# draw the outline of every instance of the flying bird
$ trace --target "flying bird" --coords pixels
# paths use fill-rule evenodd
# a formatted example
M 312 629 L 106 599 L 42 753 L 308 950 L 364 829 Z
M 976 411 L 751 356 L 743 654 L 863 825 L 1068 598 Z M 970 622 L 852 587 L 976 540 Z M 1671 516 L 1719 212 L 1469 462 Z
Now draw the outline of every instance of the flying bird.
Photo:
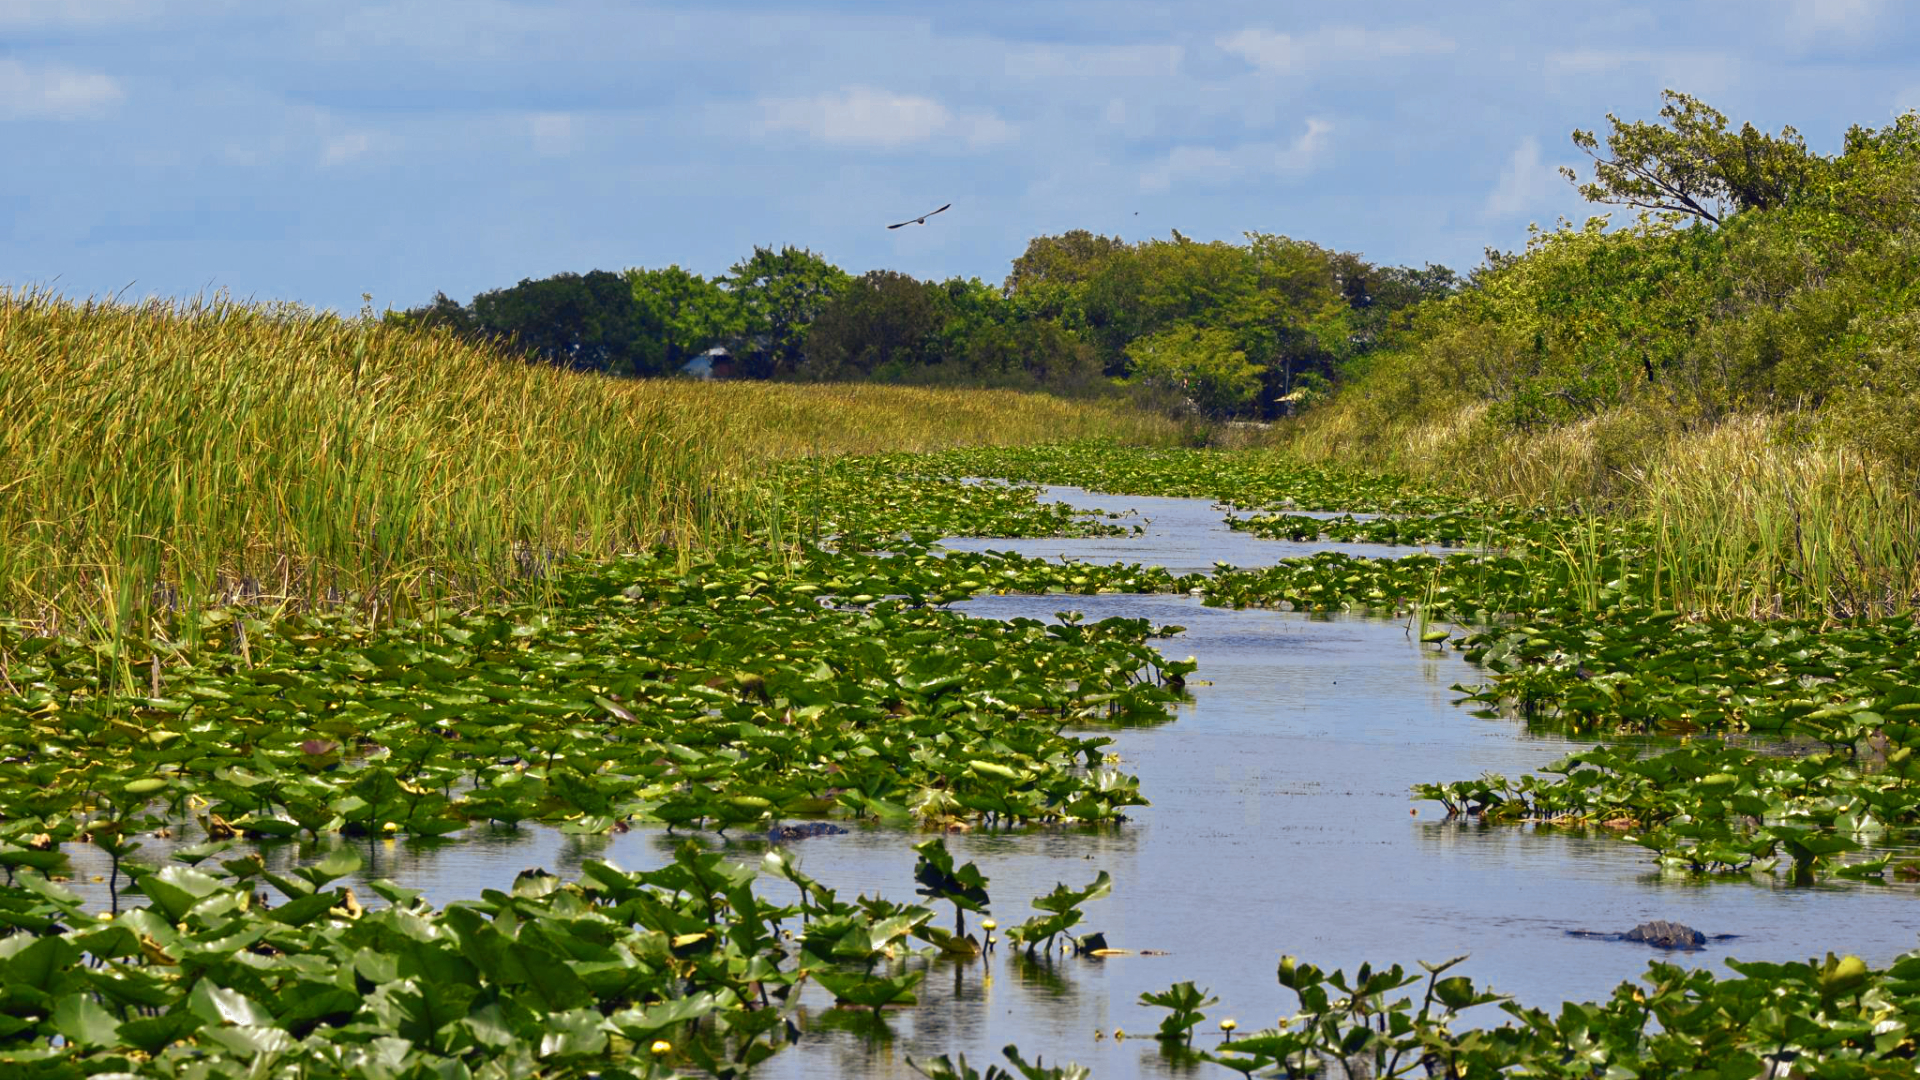
M 888 229 L 896 229 L 913 224 L 924 225 L 928 218 L 938 214 L 950 208 L 952 204 L 948 203 L 935 210 L 916 218 L 887 226 Z

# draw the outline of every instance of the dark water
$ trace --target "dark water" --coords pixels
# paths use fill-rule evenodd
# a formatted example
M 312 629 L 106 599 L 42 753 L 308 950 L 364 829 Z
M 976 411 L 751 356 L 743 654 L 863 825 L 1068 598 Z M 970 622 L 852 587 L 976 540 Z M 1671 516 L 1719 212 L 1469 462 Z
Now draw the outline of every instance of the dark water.
M 1724 958 L 1795 960 L 1837 949 L 1882 964 L 1917 944 L 1920 898 L 1910 886 L 1840 884 L 1798 889 L 1778 880 L 1701 883 L 1659 873 L 1646 852 L 1610 836 L 1447 823 L 1407 793 L 1413 782 L 1530 771 L 1585 743 L 1529 734 L 1515 721 L 1478 719 L 1451 705 L 1450 683 L 1478 681 L 1474 669 L 1455 655 L 1419 646 L 1403 625 L 1384 620 L 1206 608 L 1188 596 L 986 597 L 961 606 L 979 617 L 1130 616 L 1189 628 L 1162 650 L 1200 660 L 1191 704 L 1172 725 L 1116 733 L 1122 769 L 1139 775 L 1152 804 L 1110 829 L 952 835 L 948 847 L 989 874 L 993 914 L 1004 927 L 1028 917 L 1030 897 L 1110 871 L 1114 894 L 1089 905 L 1084 929 L 1104 931 L 1112 947 L 1169 954 L 1022 963 L 1002 949 L 982 962 L 906 961 L 929 968 L 919 1007 L 889 1014 L 885 1037 L 848 1029 L 854 1018 L 825 1009 L 825 995 L 810 989 L 806 1036 L 758 1070 L 764 1077 L 915 1076 L 903 1060 L 963 1051 L 978 1068 L 998 1059 L 1002 1045 L 1091 1066 L 1100 1080 L 1175 1072 L 1149 1037 L 1115 1042 L 1114 1029 L 1149 1035 L 1162 1011 L 1137 1004 L 1138 995 L 1190 979 L 1221 997 L 1202 1030 L 1231 1015 L 1244 1031 L 1269 1025 L 1296 1004 L 1273 976 L 1283 951 L 1328 968 L 1472 956 L 1461 972 L 1536 1005 L 1603 997 L 1654 959 L 1719 967 Z M 656 828 L 609 838 L 569 838 L 547 829 L 522 829 L 435 846 L 383 840 L 368 847 L 363 879 L 390 876 L 442 903 L 505 885 L 525 866 L 569 874 L 588 856 L 639 869 L 666 862 L 675 841 Z M 793 843 L 808 873 L 841 891 L 911 897 L 914 833 L 878 827 Z M 968 541 L 1037 552 L 1072 543 L 1081 557 L 1168 563 L 1213 552 L 1189 534 L 1150 535 L 1126 541 Z M 1567 937 L 1567 929 L 1622 930 L 1657 917 L 1741 937 L 1694 954 L 1659 954 L 1640 946 Z M 1097 498 L 1096 505 L 1153 503 L 1155 529 L 1190 520 L 1211 529 L 1220 516 L 1198 501 Z M 1218 528 L 1235 561 L 1248 566 L 1306 546 L 1255 540 Z M 764 841 L 733 840 L 742 860 L 758 860 Z M 1496 1024 L 1505 1016 L 1484 1006 L 1482 1021 Z

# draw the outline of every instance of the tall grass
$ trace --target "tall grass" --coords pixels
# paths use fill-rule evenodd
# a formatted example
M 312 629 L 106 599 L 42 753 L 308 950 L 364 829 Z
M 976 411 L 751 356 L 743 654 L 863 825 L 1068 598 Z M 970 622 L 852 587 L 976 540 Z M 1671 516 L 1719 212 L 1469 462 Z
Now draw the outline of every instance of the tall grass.
M 1892 474 L 1855 449 L 1821 439 L 1781 439 L 1779 422 L 1752 418 L 1723 424 L 1672 448 L 1661 460 L 1633 477 L 1654 533 L 1653 554 L 1676 606 L 1747 615 L 1822 613 L 1841 618 L 1913 612 L 1920 604 L 1920 505 Z
M 1629 406 L 1574 423 L 1524 433 L 1492 423 L 1482 403 L 1466 403 L 1439 418 L 1397 423 L 1370 413 L 1362 404 L 1337 401 L 1284 427 L 1276 443 L 1293 456 L 1404 472 L 1466 493 L 1560 507 L 1645 525 L 1650 541 L 1644 573 L 1657 579 L 1662 601 L 1685 610 L 1736 616 L 1808 615 L 1841 618 L 1920 612 L 1920 499 L 1908 478 L 1820 425 L 1798 417 L 1738 416 L 1707 428 L 1682 428 L 1648 405 Z
M 452 339 L 303 309 L 212 300 L 135 305 L 68 301 L 40 292 L 0 293 L 0 613 L 42 629 L 121 637 L 155 614 L 235 600 L 305 603 L 334 599 L 380 605 L 516 591 L 556 554 L 607 553 L 665 541 L 685 548 L 726 541 L 755 526 L 757 478 L 782 458 L 1102 436 L 1141 441 L 1170 438 L 1167 423 L 1114 408 L 1011 392 L 618 380 L 533 365 Z

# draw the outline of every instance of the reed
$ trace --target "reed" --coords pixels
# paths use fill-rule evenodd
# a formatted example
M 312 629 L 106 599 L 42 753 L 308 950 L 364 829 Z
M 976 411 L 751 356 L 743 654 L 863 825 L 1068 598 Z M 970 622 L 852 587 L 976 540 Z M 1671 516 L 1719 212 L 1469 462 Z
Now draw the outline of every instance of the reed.
M 1529 432 L 1502 428 L 1488 420 L 1484 403 L 1465 404 L 1434 419 L 1369 426 L 1365 410 L 1337 401 L 1285 428 L 1277 441 L 1283 452 L 1308 461 L 1333 461 L 1400 472 L 1465 493 L 1566 508 L 1644 526 L 1649 543 L 1645 573 L 1658 576 L 1663 600 L 1681 609 L 1731 616 L 1806 615 L 1845 618 L 1920 612 L 1920 500 L 1910 479 L 1853 445 L 1831 426 L 1794 416 L 1738 416 L 1707 428 L 1681 428 L 1649 407 L 1623 408 L 1575 423 Z
M 1781 421 L 1748 417 L 1691 438 L 1633 477 L 1654 535 L 1653 553 L 1674 605 L 1732 615 L 1824 614 L 1838 618 L 1892 615 L 1920 610 L 1920 504 L 1892 473 L 1856 449 L 1822 438 L 1784 438 Z
M 619 380 L 531 364 L 450 338 L 291 306 L 236 303 L 222 298 L 139 304 L 67 300 L 40 291 L 0 292 L 0 611 L 40 632 L 76 631 L 110 639 L 145 631 L 140 620 L 229 602 L 405 604 L 521 592 L 555 556 L 605 554 L 666 541 L 687 549 L 734 540 L 765 519 L 763 476 L 788 457 L 1089 438 L 1169 440 L 1172 425 L 1110 405 L 999 391 Z

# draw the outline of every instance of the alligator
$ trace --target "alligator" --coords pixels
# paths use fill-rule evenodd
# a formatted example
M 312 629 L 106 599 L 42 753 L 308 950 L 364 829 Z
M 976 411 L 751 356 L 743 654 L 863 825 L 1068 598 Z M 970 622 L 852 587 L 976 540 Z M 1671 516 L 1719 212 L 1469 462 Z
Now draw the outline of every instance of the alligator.
M 793 840 L 826 835 L 844 835 L 849 831 L 845 828 L 828 822 L 815 821 L 789 825 L 775 824 L 767 830 L 766 837 L 769 843 L 777 844 Z
M 1697 950 L 1710 941 L 1720 941 L 1734 938 L 1739 935 L 1723 934 L 1710 936 L 1682 924 L 1658 920 L 1644 923 L 1625 933 L 1608 933 L 1580 930 L 1567 931 L 1568 935 L 1609 940 L 1644 943 L 1657 948 L 1677 950 Z

